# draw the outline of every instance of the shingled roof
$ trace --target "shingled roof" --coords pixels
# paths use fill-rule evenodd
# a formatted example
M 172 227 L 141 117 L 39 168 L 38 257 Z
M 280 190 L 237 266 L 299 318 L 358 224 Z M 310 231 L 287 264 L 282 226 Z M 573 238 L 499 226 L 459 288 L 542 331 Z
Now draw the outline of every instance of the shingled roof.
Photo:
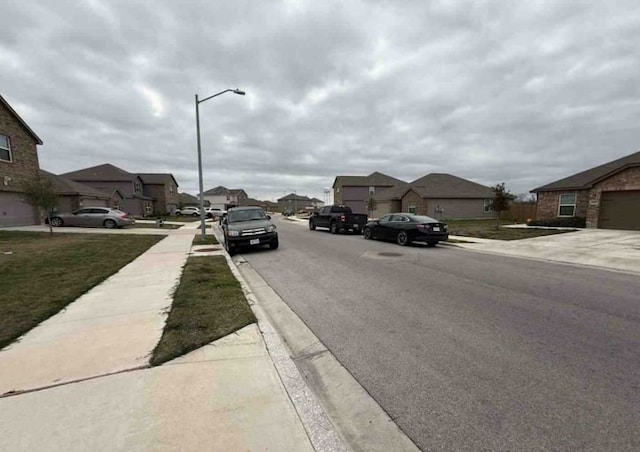
M 176 187 L 178 186 L 177 181 L 171 173 L 138 173 L 139 178 L 140 177 L 144 184 L 150 184 L 163 185 L 172 180 Z
M 367 176 L 336 176 L 333 186 L 334 189 L 337 185 L 344 186 L 387 186 L 391 187 L 400 184 L 406 184 L 406 182 L 379 172 L 374 172 Z
M 43 143 L 42 141 L 35 133 L 27 124 L 18 114 L 5 99 L 0 94 L 0 102 L 18 121 L 23 127 L 34 139 L 38 145 L 42 145 Z
M 604 164 L 581 172 L 568 177 L 531 190 L 532 193 L 551 191 L 576 190 L 589 189 L 596 183 L 630 167 L 640 166 L 640 151 L 627 156 Z
M 75 171 L 62 174 L 61 176 L 70 179 L 77 181 L 133 181 L 138 175 L 130 173 L 115 166 L 110 164 L 103 164 L 100 165 Z
M 450 174 L 440 173 L 431 173 L 420 178 L 408 184 L 398 186 L 375 195 L 377 200 L 396 199 L 400 199 L 408 190 L 413 190 L 424 198 L 488 199 L 494 196 L 493 192 L 491 188 Z
M 89 196 L 104 199 L 109 199 L 110 195 L 87 185 L 79 183 L 61 176 L 59 176 L 44 170 L 39 170 L 51 183 L 56 194 L 61 195 L 76 195 Z

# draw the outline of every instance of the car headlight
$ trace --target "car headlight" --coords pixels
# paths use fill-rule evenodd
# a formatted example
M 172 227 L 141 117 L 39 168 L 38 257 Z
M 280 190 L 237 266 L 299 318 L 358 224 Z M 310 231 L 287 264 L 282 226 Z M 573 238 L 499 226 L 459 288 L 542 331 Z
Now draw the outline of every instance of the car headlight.
M 240 232 L 237 230 L 227 230 L 227 236 L 232 237 L 236 237 L 240 235 Z
M 274 232 L 276 230 L 276 226 L 275 225 L 271 225 L 266 228 L 266 231 L 270 233 L 270 232 Z

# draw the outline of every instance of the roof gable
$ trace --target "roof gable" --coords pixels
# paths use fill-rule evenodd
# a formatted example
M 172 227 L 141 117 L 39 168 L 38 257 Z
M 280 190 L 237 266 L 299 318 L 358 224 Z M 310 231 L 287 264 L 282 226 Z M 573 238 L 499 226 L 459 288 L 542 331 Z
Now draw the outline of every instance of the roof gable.
M 20 124 L 32 137 L 38 145 L 42 145 L 43 143 L 42 141 L 35 133 L 27 124 L 18 114 L 5 99 L 0 94 L 0 103 L 8 110 L 11 115 L 15 117 Z
M 100 165 L 75 171 L 62 174 L 61 176 L 77 181 L 125 181 L 130 182 L 140 177 L 134 174 L 129 173 L 109 163 Z
M 178 188 L 178 184 L 174 176 L 170 173 L 138 173 L 137 175 L 139 176 L 144 184 L 152 184 L 163 185 L 172 181 Z
M 534 193 L 549 191 L 554 191 L 584 189 L 589 189 L 596 183 L 613 175 L 630 167 L 640 166 L 640 151 L 624 157 L 578 173 L 543 186 L 530 190 Z
M 389 190 L 376 194 L 376 200 L 400 199 L 410 190 L 414 191 L 423 198 L 462 198 L 483 199 L 492 198 L 494 195 L 491 188 L 472 181 L 448 174 L 442 173 L 431 173 L 415 180 L 409 184 L 399 185 Z
M 400 184 L 406 184 L 406 182 L 379 172 L 374 172 L 366 176 L 336 176 L 332 187 L 336 189 L 336 186 L 386 186 L 391 187 Z
M 230 190 L 223 186 L 218 186 L 214 188 L 209 190 L 208 190 L 203 193 L 203 195 L 225 195 L 230 194 Z

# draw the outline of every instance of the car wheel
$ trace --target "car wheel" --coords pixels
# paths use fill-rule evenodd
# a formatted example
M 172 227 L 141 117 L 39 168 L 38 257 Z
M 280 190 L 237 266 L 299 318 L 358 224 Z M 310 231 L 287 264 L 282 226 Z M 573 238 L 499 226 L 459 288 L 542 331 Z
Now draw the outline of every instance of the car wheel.
M 229 256 L 233 256 L 236 254 L 236 250 L 235 247 L 230 246 L 228 241 L 225 240 L 225 249 L 229 255 Z
M 428 247 L 435 247 L 438 243 L 438 241 L 428 241 L 427 244 Z
M 117 226 L 116 222 L 114 220 L 108 219 L 103 222 L 103 226 L 108 229 L 115 229 Z
M 277 249 L 279 246 L 279 241 L 276 237 L 276 239 L 272 240 L 269 244 L 270 249 Z
M 182 216 L 182 213 L 180 212 L 175 212 L 175 215 L 178 216 Z
M 60 227 L 63 226 L 64 223 L 62 219 L 58 217 L 52 217 L 50 221 L 52 226 L 56 227 Z
M 363 237 L 368 240 L 371 239 L 372 239 L 372 233 L 370 228 L 366 227 L 365 227 L 363 231 Z
M 409 238 L 406 232 L 404 231 L 402 231 L 398 233 L 397 237 L 397 241 L 398 245 L 403 246 L 405 246 L 409 244 L 410 243 Z
M 330 223 L 330 233 L 333 234 L 337 234 L 338 232 L 338 226 L 336 221 Z
M 312 231 L 316 229 L 316 228 L 315 224 L 313 220 L 310 220 L 309 223 L 309 229 L 312 230 Z
M 197 213 L 193 213 L 192 215 L 193 217 L 197 217 L 199 215 Z

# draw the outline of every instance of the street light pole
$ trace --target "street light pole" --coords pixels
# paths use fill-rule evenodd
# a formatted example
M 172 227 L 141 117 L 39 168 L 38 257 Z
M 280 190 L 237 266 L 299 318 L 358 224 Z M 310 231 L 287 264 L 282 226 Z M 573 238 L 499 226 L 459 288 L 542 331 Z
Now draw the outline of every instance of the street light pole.
M 218 93 L 201 100 L 200 101 L 197 94 L 195 94 L 196 119 L 197 139 L 198 174 L 199 176 L 199 196 L 200 216 L 201 240 L 204 241 L 206 236 L 204 203 L 203 190 L 203 172 L 202 168 L 201 145 L 200 131 L 199 110 L 199 104 L 227 92 L 232 92 L 239 95 L 245 95 L 244 91 L 237 89 L 227 89 Z

